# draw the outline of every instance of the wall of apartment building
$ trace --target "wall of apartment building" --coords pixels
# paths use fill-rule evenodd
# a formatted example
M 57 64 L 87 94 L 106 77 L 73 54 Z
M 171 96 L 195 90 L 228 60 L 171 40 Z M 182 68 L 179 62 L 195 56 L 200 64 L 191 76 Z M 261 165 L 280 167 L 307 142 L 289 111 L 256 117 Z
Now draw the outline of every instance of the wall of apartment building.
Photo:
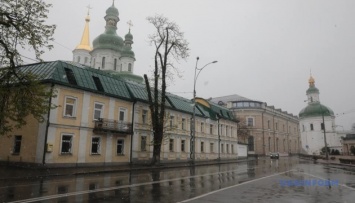
M 252 118 L 253 122 L 252 126 L 249 126 L 250 131 L 250 135 L 254 137 L 254 142 L 253 146 L 249 146 L 249 153 L 253 154 L 266 155 L 272 152 L 289 153 L 294 154 L 298 153 L 299 143 L 299 139 L 298 120 L 291 116 L 287 114 L 271 109 L 253 109 L 233 109 L 235 116 L 247 125 L 248 125 L 248 118 Z

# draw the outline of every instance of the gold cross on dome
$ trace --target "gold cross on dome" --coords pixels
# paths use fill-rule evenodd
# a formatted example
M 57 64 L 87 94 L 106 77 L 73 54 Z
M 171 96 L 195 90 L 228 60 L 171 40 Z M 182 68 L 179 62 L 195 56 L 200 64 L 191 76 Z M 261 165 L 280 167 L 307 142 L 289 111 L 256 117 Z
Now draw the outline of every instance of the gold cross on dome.
M 132 26 L 133 28 L 133 24 L 131 20 L 130 19 L 127 23 L 129 27 L 130 30 Z
M 89 14 L 90 9 L 92 9 L 92 7 L 90 7 L 90 3 L 87 7 L 88 9 L 88 16 Z

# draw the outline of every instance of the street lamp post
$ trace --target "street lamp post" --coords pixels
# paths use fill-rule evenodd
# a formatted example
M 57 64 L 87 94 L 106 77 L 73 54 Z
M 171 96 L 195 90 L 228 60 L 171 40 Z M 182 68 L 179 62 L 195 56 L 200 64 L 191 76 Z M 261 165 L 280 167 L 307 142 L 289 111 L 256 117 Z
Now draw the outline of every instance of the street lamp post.
M 199 75 L 202 70 L 207 66 L 213 63 L 217 63 L 217 61 L 213 61 L 209 63 L 208 63 L 201 68 L 199 68 L 197 67 L 199 58 L 198 56 L 196 59 L 195 71 L 194 76 L 194 80 L 193 99 L 193 113 L 191 121 L 191 129 L 190 148 L 190 158 L 192 163 L 194 164 L 195 160 L 195 122 L 195 118 L 196 110 L 195 112 L 196 104 L 196 100 L 195 102 L 196 96 L 196 82 Z M 197 72 L 197 76 L 196 74 Z
M 330 159 L 329 158 L 329 155 L 328 150 L 326 138 L 326 130 L 324 116 L 324 112 L 322 107 L 320 103 L 320 106 L 322 113 L 323 129 L 324 135 L 324 140 L 325 150 L 326 160 Z

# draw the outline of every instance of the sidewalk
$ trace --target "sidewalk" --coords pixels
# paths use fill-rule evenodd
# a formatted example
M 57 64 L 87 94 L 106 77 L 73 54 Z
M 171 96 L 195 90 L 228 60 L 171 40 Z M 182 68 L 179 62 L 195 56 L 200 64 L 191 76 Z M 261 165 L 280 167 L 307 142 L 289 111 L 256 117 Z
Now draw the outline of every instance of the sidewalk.
M 175 168 L 188 167 L 193 166 L 189 163 L 184 162 L 180 163 L 162 163 L 157 166 L 138 164 L 129 165 L 111 166 L 84 167 L 78 167 L 56 168 L 28 167 L 26 169 L 25 167 L 11 166 L 0 165 L 0 180 L 23 179 L 36 179 L 44 177 L 67 176 L 75 175 L 79 175 L 100 173 L 123 172 L 135 171 L 146 170 L 153 170 Z M 250 161 L 254 161 L 254 158 L 247 158 L 249 159 L 222 160 L 207 161 L 196 162 L 194 165 L 195 167 L 202 166 L 220 164 L 236 163 Z
M 311 160 L 309 161 L 314 161 L 314 163 L 324 164 L 329 165 L 337 165 L 342 166 L 355 167 L 355 165 L 353 164 L 348 164 L 340 163 L 339 159 L 331 160 L 332 159 L 327 160 L 323 159 L 317 159 L 315 162 L 313 159 L 309 158 L 300 157 L 300 159 Z

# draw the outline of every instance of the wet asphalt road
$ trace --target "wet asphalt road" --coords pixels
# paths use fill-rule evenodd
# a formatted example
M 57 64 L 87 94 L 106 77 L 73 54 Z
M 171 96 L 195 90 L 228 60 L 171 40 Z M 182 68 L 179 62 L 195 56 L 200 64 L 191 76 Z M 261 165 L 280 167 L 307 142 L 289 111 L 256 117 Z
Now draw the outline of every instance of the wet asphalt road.
M 132 202 L 252 202 L 355 202 L 355 167 L 332 166 L 319 164 L 293 157 L 281 157 L 280 160 L 271 160 L 267 158 L 262 158 L 256 161 L 226 164 L 158 170 L 99 174 L 44 178 L 28 180 L 8 180 L 0 182 L 0 202 Z M 308 181 L 321 181 L 311 185 L 291 185 L 299 180 Z M 323 180 L 337 181 L 331 187 L 322 185 Z

